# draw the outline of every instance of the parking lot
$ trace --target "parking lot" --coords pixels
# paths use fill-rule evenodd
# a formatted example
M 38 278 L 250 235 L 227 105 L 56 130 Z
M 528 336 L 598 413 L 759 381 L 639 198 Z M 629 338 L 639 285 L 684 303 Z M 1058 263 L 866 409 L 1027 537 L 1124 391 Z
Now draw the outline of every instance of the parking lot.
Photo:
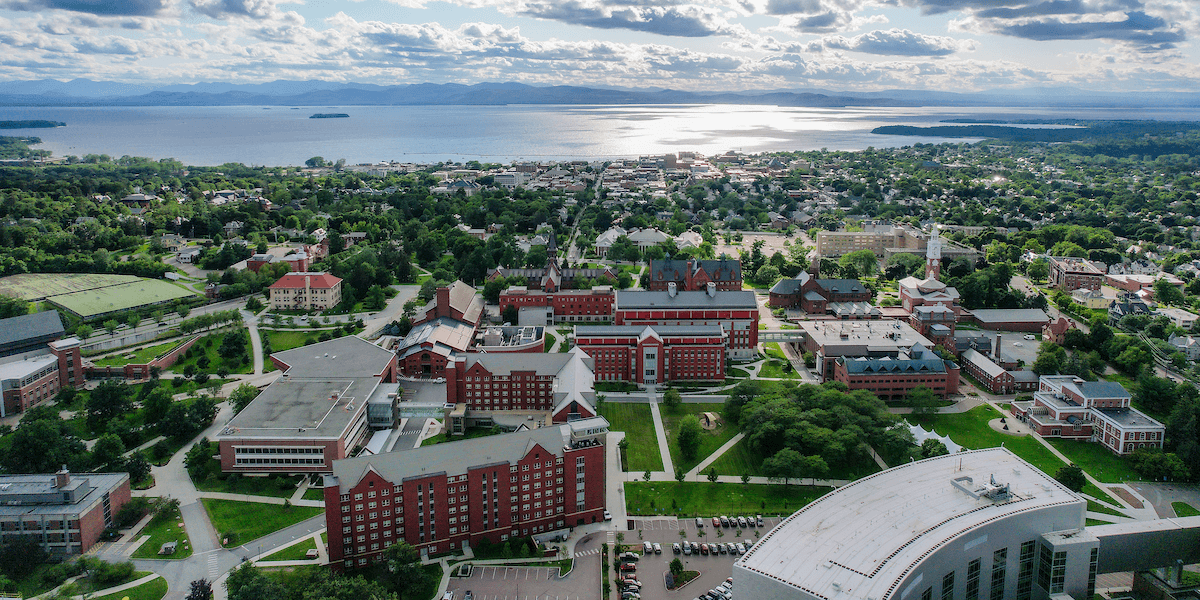
M 475 600 L 594 600 L 600 593 L 600 556 L 598 549 L 606 536 L 594 533 L 576 545 L 576 556 L 572 570 L 566 577 L 560 578 L 556 567 L 526 567 L 477 565 L 472 570 L 471 576 L 466 578 L 452 577 L 447 589 L 454 593 L 455 600 L 462 600 L 469 590 Z
M 638 561 L 637 575 L 642 583 L 641 600 L 685 600 L 697 597 L 718 585 L 731 575 L 733 562 L 739 557 L 729 554 L 707 555 L 674 555 L 672 549 L 672 544 L 684 541 L 704 543 L 754 542 L 782 520 L 776 517 L 764 517 L 764 527 L 740 529 L 736 527 L 711 527 L 711 517 L 702 519 L 705 525 L 698 529 L 694 519 L 657 518 L 629 519 L 633 529 L 624 532 L 624 543 L 631 546 L 632 550 L 640 553 L 642 542 L 661 543 L 663 554 L 647 556 Z M 665 588 L 664 573 L 669 570 L 669 563 L 677 557 L 684 562 L 685 570 L 699 571 L 701 575 L 681 589 L 669 592 Z M 737 596 L 736 581 L 733 594 Z

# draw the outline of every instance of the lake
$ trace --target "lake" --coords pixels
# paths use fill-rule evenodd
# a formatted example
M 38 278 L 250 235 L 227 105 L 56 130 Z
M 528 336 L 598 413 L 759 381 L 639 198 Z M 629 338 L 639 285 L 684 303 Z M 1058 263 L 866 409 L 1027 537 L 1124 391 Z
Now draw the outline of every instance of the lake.
M 42 147 L 58 156 L 96 154 L 173 158 L 192 165 L 217 165 L 234 161 L 250 165 L 301 165 L 308 157 L 345 158 L 350 164 L 391 160 L 421 163 L 474 160 L 507 163 L 511 161 L 569 159 L 593 160 L 693 150 L 710 156 L 732 150 L 748 153 L 790 150 L 859 150 L 869 147 L 898 147 L 920 142 L 971 141 L 976 140 L 873 135 L 869 131 L 880 125 L 930 126 L 951 118 L 1005 119 L 1046 118 L 1200 120 L 1200 109 L 1066 109 L 923 107 L 883 107 L 816 108 L 743 105 L 648 105 L 582 106 L 512 105 L 508 106 L 410 106 L 266 107 L 0 107 L 0 120 L 46 119 L 67 122 L 67 128 L 0 130 L 0 135 L 33 135 L 43 138 Z M 309 119 L 313 113 L 348 113 L 349 119 Z

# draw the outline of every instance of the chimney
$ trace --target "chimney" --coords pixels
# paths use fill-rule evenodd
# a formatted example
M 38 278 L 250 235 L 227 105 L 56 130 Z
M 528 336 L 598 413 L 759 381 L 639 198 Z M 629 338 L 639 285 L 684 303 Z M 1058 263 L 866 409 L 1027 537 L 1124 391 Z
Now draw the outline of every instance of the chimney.
M 994 353 L 995 361 L 998 365 L 1002 364 L 1001 353 L 1002 343 L 1002 339 L 1001 335 L 997 334 L 996 338 L 995 349 Z
M 707 282 L 707 293 L 709 297 L 715 297 L 716 293 L 716 282 Z
M 442 287 L 437 289 L 436 294 L 436 302 L 435 315 L 438 316 L 449 314 L 450 300 L 450 287 Z
M 670 297 L 676 297 L 677 293 L 677 286 L 676 282 L 668 282 L 668 293 Z
M 66 465 L 63 465 L 62 469 L 55 473 L 56 480 L 55 487 L 59 489 L 65 488 L 70 482 L 70 475 Z

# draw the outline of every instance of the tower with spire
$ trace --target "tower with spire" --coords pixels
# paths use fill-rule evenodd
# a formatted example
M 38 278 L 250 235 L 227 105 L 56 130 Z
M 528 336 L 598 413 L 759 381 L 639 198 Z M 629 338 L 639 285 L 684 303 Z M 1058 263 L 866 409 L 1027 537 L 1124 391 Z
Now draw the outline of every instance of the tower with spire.
M 940 274 L 942 243 L 939 234 L 939 226 L 934 223 L 927 247 L 927 259 L 925 275 L 926 279 L 938 280 Z

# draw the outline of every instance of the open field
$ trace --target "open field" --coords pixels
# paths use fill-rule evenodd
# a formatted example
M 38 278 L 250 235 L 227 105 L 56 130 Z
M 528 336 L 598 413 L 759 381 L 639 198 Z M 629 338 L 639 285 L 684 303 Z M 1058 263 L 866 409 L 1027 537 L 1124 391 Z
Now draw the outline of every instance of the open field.
M 706 482 L 630 482 L 625 484 L 628 513 L 632 515 L 674 515 L 686 517 L 709 516 L 716 514 L 748 514 L 781 515 L 789 514 L 829 492 L 832 488 L 791 485 L 736 484 L 732 483 L 713 484 Z
M 136 282 L 140 279 L 135 275 L 56 273 L 26 273 L 0 278 L 0 294 L 31 301 L 44 299 L 48 297 L 102 288 L 122 284 Z
M 1185 502 L 1172 502 L 1172 507 L 1177 517 L 1183 517 L 1200 516 L 1200 510 Z
M 215 530 L 225 543 L 224 547 L 233 547 L 262 537 L 323 513 L 325 509 L 318 507 L 288 507 L 250 502 L 246 502 L 204 498 L 202 502 Z
M 1136 481 L 1142 479 L 1134 469 L 1130 458 L 1116 455 L 1100 444 L 1084 441 L 1046 438 L 1049 443 L 1073 462 L 1098 480 L 1105 483 L 1119 483 L 1125 481 Z
M 663 471 L 663 466 L 649 406 L 648 404 L 619 403 L 606 402 L 599 409 L 599 414 L 610 422 L 610 430 L 625 432 L 629 445 L 625 455 L 625 470 L 632 472 Z
M 702 412 L 713 412 L 720 416 L 724 404 L 718 403 L 687 403 L 679 406 L 674 412 L 662 406 L 662 416 L 670 447 L 670 452 L 674 465 L 685 472 L 690 470 L 725 443 L 737 433 L 736 428 L 723 423 L 712 430 L 705 430 L 701 436 L 701 442 L 695 457 L 689 461 L 683 458 L 678 445 L 678 424 L 686 415 L 693 414 L 699 418 Z
M 183 288 L 164 281 L 147 279 L 140 279 L 136 281 L 95 289 L 58 295 L 47 298 L 48 302 L 71 312 L 84 319 L 89 319 L 101 315 L 198 295 Z
M 100 359 L 93 361 L 98 366 L 122 366 L 128 364 L 146 364 L 158 356 L 166 353 L 186 340 L 184 339 L 177 339 L 166 343 L 144 347 L 132 352 L 122 352 Z
M 189 558 L 192 554 L 187 531 L 181 525 L 183 521 L 178 508 L 167 512 L 157 514 L 142 531 L 142 535 L 150 535 L 150 539 L 143 544 L 133 553 L 132 558 L 145 559 L 170 559 L 175 560 Z M 175 554 L 160 556 L 158 553 L 163 544 L 172 541 L 178 542 Z
M 260 329 L 260 333 L 268 340 L 273 352 L 279 352 L 289 350 L 316 342 L 320 333 L 319 331 L 283 331 Z M 312 342 L 308 341 L 310 338 Z

